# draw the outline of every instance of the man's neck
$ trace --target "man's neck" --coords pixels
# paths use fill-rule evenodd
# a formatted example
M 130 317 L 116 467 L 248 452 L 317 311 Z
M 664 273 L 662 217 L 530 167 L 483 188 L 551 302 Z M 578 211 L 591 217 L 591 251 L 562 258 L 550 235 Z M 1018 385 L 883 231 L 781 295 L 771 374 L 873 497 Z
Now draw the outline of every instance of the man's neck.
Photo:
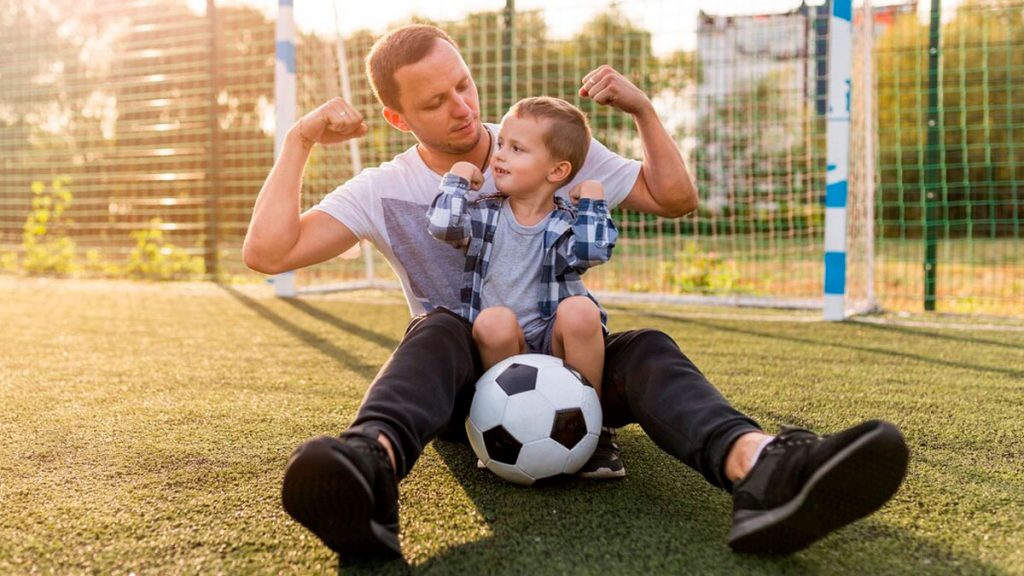
M 461 154 L 453 154 L 425 147 L 421 144 L 417 145 L 417 151 L 424 162 L 432 171 L 440 175 L 447 173 L 456 162 L 462 161 L 469 162 L 480 168 L 482 173 L 486 171 L 492 147 L 492 136 L 486 126 L 482 126 L 483 133 L 475 146 L 471 151 Z

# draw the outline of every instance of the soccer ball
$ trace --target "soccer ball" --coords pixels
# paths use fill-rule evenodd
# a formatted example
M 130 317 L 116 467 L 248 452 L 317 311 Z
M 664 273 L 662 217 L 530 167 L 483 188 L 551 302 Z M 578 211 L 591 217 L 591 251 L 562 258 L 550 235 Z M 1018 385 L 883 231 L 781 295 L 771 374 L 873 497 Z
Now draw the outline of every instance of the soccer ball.
M 493 366 L 478 380 L 466 425 L 467 433 L 474 451 L 485 467 L 504 479 L 527 486 L 538 480 L 564 473 L 571 474 L 580 469 L 592 455 L 597 446 L 602 420 L 600 402 L 595 390 L 581 374 L 556 357 L 538 354 L 524 354 L 510 357 Z

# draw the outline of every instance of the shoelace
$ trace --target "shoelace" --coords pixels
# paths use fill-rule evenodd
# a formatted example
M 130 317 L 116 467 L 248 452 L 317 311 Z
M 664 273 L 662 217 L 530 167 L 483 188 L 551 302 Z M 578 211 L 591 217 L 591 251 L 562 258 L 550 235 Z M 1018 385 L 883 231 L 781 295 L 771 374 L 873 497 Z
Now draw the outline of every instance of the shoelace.
M 765 452 L 773 451 L 777 449 L 814 443 L 821 439 L 820 437 L 809 430 L 801 428 L 783 425 L 781 433 L 775 439 L 764 448 Z

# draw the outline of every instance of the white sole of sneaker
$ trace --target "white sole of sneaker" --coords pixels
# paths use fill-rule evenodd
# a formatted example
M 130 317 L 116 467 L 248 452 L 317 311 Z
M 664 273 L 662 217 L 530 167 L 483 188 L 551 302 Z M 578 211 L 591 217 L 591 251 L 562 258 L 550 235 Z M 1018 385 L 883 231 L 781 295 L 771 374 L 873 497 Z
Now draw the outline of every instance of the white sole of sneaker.
M 588 472 L 578 472 L 576 475 L 577 477 L 589 480 L 601 480 L 622 478 L 626 476 L 626 471 L 624 468 L 619 470 L 613 470 L 606 468 L 602 468 Z

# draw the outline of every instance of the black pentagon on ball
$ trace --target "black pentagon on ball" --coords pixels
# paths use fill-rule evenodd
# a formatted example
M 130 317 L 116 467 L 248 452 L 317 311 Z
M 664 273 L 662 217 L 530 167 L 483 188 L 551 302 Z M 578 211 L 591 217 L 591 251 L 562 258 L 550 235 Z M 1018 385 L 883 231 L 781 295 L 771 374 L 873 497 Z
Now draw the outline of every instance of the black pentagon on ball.
M 583 412 L 580 408 L 561 409 L 556 412 L 550 436 L 554 440 L 571 450 L 587 435 L 587 428 Z
M 488 456 L 492 459 L 505 464 L 514 465 L 518 458 L 522 445 L 519 441 L 514 438 L 503 426 L 500 425 L 483 433 L 483 437 L 485 446 Z
M 509 396 L 535 389 L 536 385 L 538 370 L 536 367 L 517 363 L 513 363 L 506 368 L 495 380 L 497 383 L 505 392 Z

